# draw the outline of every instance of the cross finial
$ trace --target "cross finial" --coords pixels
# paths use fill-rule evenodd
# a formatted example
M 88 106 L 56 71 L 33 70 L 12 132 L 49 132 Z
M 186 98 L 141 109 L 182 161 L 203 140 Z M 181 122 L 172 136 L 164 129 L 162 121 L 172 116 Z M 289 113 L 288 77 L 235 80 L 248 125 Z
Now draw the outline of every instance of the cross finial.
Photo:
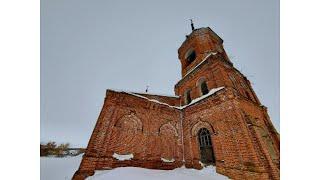
M 192 31 L 194 30 L 194 26 L 193 21 L 194 20 L 190 19 Z

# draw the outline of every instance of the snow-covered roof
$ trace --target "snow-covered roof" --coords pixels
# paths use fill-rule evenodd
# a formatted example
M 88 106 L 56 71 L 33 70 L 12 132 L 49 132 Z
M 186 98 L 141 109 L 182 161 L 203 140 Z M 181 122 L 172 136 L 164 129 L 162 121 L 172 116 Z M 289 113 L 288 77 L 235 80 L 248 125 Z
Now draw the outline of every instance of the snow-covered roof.
M 148 98 L 144 96 L 131 92 L 121 91 L 119 91 L 111 90 L 117 92 L 121 92 L 135 96 L 141 98 L 145 99 L 152 102 L 160 104 L 173 108 L 181 110 L 198 102 L 214 94 L 224 88 L 225 87 L 217 87 L 219 88 L 214 88 L 210 90 L 208 94 L 204 95 L 192 100 L 189 104 L 182 106 L 173 106 L 163 102 L 161 102 L 157 100 Z
M 145 95 L 158 96 L 168 97 L 175 98 L 179 98 L 179 96 L 173 95 L 164 94 L 160 93 L 159 94 L 157 93 L 158 94 L 153 93 L 139 92 L 135 92 L 135 94 L 141 94 Z
M 187 107 L 196 103 L 204 99 L 205 99 L 210 96 L 214 94 L 222 89 L 224 89 L 224 87 L 218 87 L 220 88 L 215 88 L 211 89 L 208 93 L 197 98 L 192 100 L 190 103 L 184 106 L 179 107 L 182 109 L 184 109 L 186 107 Z
M 145 99 L 152 102 L 168 106 L 174 108 L 179 108 L 177 106 L 173 106 L 166 103 L 161 102 L 157 100 L 148 98 L 144 96 L 134 93 L 130 92 L 123 92 L 137 97 L 139 97 Z
M 179 98 L 179 96 L 167 94 L 159 93 L 155 93 L 139 92 L 131 92 L 130 90 L 122 89 L 118 89 L 112 88 L 114 89 L 108 89 L 110 90 L 118 92 L 128 92 L 138 94 L 152 95 L 157 96 L 171 97 L 175 98 Z

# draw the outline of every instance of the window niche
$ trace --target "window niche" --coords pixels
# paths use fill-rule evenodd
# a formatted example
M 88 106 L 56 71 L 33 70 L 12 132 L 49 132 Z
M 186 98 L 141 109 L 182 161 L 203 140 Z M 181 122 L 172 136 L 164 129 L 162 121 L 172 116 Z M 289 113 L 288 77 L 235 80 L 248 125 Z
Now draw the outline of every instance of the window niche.
M 192 101 L 191 96 L 191 90 L 189 89 L 190 90 L 186 90 L 184 95 L 185 99 L 184 97 L 185 103 L 186 104 L 188 104 Z
M 209 91 L 207 86 L 206 81 L 203 81 L 200 85 L 202 95 L 208 94 Z
M 189 49 L 191 50 L 188 50 L 185 56 L 186 62 L 186 66 L 190 65 L 196 58 L 196 53 L 194 49 Z
M 199 90 L 200 96 L 204 95 L 209 93 L 209 91 L 206 80 L 204 79 L 206 78 L 200 78 L 197 83 L 197 85 Z

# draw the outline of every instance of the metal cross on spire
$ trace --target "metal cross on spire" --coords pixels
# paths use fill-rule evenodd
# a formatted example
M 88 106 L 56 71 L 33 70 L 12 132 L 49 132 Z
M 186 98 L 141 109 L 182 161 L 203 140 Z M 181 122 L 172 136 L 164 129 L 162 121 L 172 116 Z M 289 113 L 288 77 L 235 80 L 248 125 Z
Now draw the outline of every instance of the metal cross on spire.
M 192 31 L 195 29 L 194 26 L 192 18 L 191 20 L 190 18 L 191 26 Z

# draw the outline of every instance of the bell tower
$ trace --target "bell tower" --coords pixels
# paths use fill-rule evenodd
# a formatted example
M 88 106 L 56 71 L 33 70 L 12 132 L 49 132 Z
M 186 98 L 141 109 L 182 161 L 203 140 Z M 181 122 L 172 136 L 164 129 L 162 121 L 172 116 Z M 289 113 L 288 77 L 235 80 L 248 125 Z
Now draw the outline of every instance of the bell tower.
M 244 75 L 233 66 L 224 49 L 223 45 L 223 41 L 210 27 L 200 28 L 194 28 L 193 22 L 191 20 L 191 27 L 192 31 L 186 38 L 178 50 L 178 55 L 181 65 L 181 74 L 182 78 L 175 86 L 175 94 L 181 97 L 180 105 L 187 105 L 193 100 L 202 96 L 210 92 L 212 89 L 220 87 L 232 87 L 242 95 L 258 104 L 260 103 L 252 89 L 250 83 Z

